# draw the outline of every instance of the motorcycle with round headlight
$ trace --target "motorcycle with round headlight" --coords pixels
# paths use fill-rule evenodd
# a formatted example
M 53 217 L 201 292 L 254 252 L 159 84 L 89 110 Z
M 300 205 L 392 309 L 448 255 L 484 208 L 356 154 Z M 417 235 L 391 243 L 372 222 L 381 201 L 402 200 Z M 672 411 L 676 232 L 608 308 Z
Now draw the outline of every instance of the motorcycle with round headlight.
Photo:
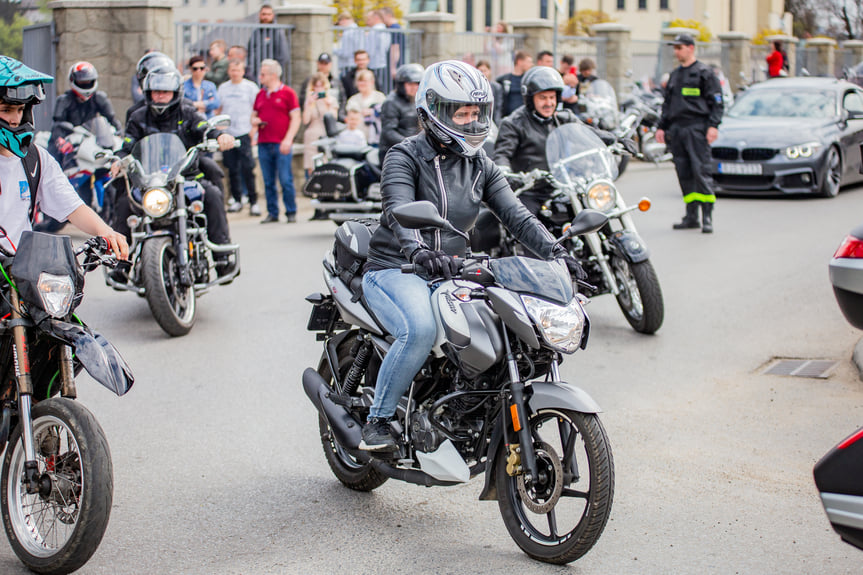
M 432 310 L 437 322 L 437 338 L 431 353 L 398 406 L 390 428 L 397 440 L 398 452 L 385 453 L 360 450 L 362 424 L 368 416 L 381 363 L 392 340 L 367 307 L 360 292 L 361 273 L 375 223 L 347 221 L 338 228 L 333 249 L 323 262 L 326 291 L 306 298 L 314 305 L 308 327 L 324 345 L 318 367 L 304 370 L 303 389 L 318 411 L 322 448 L 333 474 L 349 489 L 371 492 L 390 478 L 425 486 L 450 486 L 464 483 L 480 473 L 486 474 L 480 500 L 497 500 L 503 521 L 516 544 L 533 559 L 556 564 L 570 563 L 588 552 L 600 537 L 610 514 L 614 488 L 614 468 L 610 444 L 598 416 L 600 408 L 586 392 L 562 379 L 559 367 L 564 357 L 586 347 L 590 324 L 565 264 L 517 256 L 498 259 L 466 256 L 455 279 L 430 278 Z M 468 239 L 441 216 L 430 201 L 407 203 L 391 210 L 394 218 L 406 229 L 446 229 Z M 607 221 L 605 214 L 585 209 L 573 221 L 565 237 L 598 229 Z M 402 273 L 419 273 L 413 264 L 405 264 Z
M 642 198 L 635 206 L 628 206 L 614 184 L 617 173 L 615 154 L 625 153 L 620 143 L 608 146 L 588 127 L 575 123 L 563 125 L 550 132 L 545 149 L 550 172 L 537 170 L 507 175 L 517 194 L 533 188 L 541 182 L 555 189 L 536 216 L 556 236 L 560 236 L 576 215 L 589 207 L 602 212 L 608 217 L 608 223 L 596 232 L 568 238 L 564 245 L 588 273 L 588 282 L 596 288 L 590 296 L 613 293 L 629 324 L 639 333 L 652 334 L 660 328 L 664 317 L 664 302 L 658 278 L 650 260 L 650 251 L 638 234 L 631 213 L 635 211 L 647 211 L 650 207 L 650 199 Z M 490 212 L 482 212 L 471 237 L 473 250 L 497 256 L 525 253 L 517 241 Z
M 198 180 L 197 160 L 199 153 L 219 151 L 218 141 L 205 138 L 203 142 L 187 150 L 179 137 L 172 133 L 155 133 L 147 136 L 136 142 L 130 155 L 119 161 L 134 214 L 127 219 L 131 233 L 130 256 L 132 267 L 128 277 L 106 272 L 106 282 L 114 289 L 132 291 L 146 298 L 154 318 L 163 330 L 171 336 L 183 336 L 192 329 L 196 316 L 196 299 L 214 286 L 228 284 L 239 274 L 239 246 L 235 244 L 216 244 L 208 240 L 203 188 Z M 231 120 L 226 116 L 217 116 L 207 121 L 211 128 L 223 127 Z M 216 266 L 219 259 L 221 264 L 231 266 L 229 273 L 218 273 Z
M 86 563 L 98 547 L 106 529 L 112 507 L 113 483 L 111 456 L 105 434 L 93 414 L 77 401 L 76 376 L 83 367 L 94 379 L 121 397 L 132 387 L 134 380 L 131 370 L 114 346 L 102 335 L 88 328 L 74 312 L 83 298 L 84 274 L 101 265 L 114 267 L 118 265 L 105 238 L 92 238 L 75 251 L 68 236 L 24 231 L 14 254 L 0 248 L 0 405 L 0 453 L 5 449 L 0 480 L 0 505 L 3 526 L 13 551 L 31 571 L 46 574 L 71 573 Z M 76 259 L 84 253 L 83 265 Z

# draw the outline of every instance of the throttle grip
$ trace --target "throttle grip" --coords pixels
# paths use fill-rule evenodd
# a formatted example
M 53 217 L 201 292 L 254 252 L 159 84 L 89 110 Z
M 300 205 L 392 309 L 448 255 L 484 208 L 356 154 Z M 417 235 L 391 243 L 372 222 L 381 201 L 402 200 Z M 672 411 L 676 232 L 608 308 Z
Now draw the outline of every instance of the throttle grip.
M 418 269 L 416 265 L 414 264 L 402 264 L 400 268 L 401 269 L 401 273 L 406 274 L 413 274 L 417 273 Z

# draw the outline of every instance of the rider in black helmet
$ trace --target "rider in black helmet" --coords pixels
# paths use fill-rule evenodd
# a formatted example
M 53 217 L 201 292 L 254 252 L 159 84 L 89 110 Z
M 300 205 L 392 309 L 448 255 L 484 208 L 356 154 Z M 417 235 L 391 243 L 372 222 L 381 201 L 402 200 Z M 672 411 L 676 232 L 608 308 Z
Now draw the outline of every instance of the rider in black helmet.
M 404 64 L 397 69 L 394 78 L 395 87 L 386 98 L 381 107 L 380 159 L 382 164 L 386 153 L 390 148 L 404 139 L 419 132 L 416 109 L 414 99 L 419 84 L 422 79 L 424 71 L 422 65 L 415 64 Z
M 546 141 L 551 131 L 560 125 L 580 121 L 572 111 L 558 108 L 565 85 L 559 72 L 553 68 L 545 66 L 536 66 L 527 71 L 523 77 L 521 87 L 524 105 L 502 120 L 494 151 L 494 162 L 506 172 L 524 172 L 536 169 L 549 170 L 546 158 Z M 520 195 L 521 200 L 533 214 L 537 213 L 552 191 L 548 184 L 542 183 Z M 601 130 L 594 130 L 607 145 L 618 141 L 614 135 Z
M 160 52 L 153 51 L 146 54 L 139 60 L 136 66 L 136 72 L 133 82 L 132 92 L 134 101 L 132 106 L 127 110 L 126 117 L 126 124 L 128 124 L 130 116 L 133 112 L 146 104 L 143 89 L 143 82 L 150 71 L 175 69 L 176 67 L 173 61 L 166 55 Z

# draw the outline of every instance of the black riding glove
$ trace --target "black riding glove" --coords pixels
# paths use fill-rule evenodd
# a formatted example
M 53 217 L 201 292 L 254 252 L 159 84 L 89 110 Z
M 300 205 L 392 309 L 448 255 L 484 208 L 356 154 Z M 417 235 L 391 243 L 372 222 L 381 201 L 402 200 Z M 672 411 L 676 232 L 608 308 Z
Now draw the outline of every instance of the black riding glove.
M 454 257 L 447 254 L 442 251 L 434 251 L 422 248 L 415 251 L 412 255 L 412 263 L 423 268 L 429 278 L 435 278 L 443 276 L 446 280 L 450 280 L 458 271 L 458 265 Z
M 628 153 L 634 156 L 637 156 L 639 152 L 637 144 L 633 140 L 629 138 L 622 138 L 618 140 L 618 141 L 624 148 Z
M 567 267 L 572 278 L 577 281 L 587 281 L 588 275 L 578 261 L 564 249 L 560 247 L 554 254 L 555 259 L 559 259 L 563 260 Z

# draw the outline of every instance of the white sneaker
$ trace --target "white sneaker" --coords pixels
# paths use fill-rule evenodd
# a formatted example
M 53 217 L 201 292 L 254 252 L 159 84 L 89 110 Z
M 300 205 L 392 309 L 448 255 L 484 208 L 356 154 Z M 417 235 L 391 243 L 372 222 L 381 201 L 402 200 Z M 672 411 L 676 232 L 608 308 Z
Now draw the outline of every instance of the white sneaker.
M 231 203 L 227 209 L 228 213 L 234 213 L 238 212 L 242 210 L 242 203 L 235 200 L 231 202 Z
M 250 207 L 250 215 L 253 216 L 260 216 L 261 214 L 261 210 L 256 203 Z

